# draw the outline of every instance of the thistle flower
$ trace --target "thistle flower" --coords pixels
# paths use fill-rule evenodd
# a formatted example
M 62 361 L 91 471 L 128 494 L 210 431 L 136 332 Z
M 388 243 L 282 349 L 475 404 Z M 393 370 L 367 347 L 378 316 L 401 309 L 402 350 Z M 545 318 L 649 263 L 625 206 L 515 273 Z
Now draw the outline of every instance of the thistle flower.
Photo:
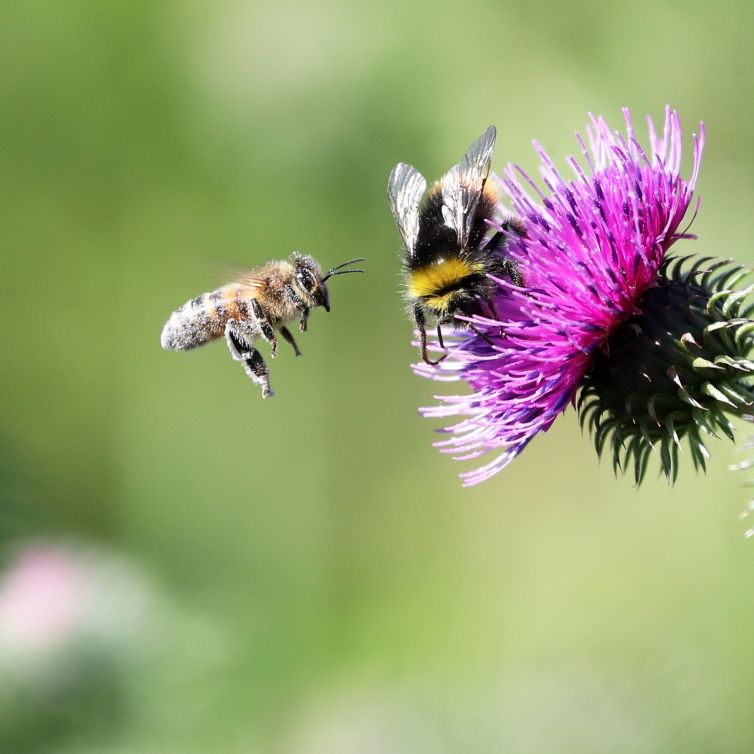
M 485 465 L 461 475 L 465 485 L 477 484 L 503 469 L 539 432 L 546 431 L 570 403 L 576 404 L 583 425 L 591 430 L 599 454 L 609 446 L 616 472 L 632 466 L 637 484 L 643 479 L 652 449 L 658 449 L 662 470 L 671 481 L 676 478 L 681 439 L 686 436 L 695 466 L 703 469 L 708 455 L 702 438 L 719 430 L 732 438 L 733 428 L 726 414 L 743 414 L 754 398 L 749 382 L 754 366 L 748 357 L 754 325 L 742 303 L 750 289 L 734 290 L 746 273 L 722 260 L 666 258 L 669 248 L 680 239 L 693 238 L 682 225 L 693 198 L 704 145 L 704 124 L 693 138 L 693 163 L 689 179 L 681 178 L 682 134 L 678 115 L 668 107 L 661 135 L 648 118 L 649 148 L 644 150 L 635 136 L 629 111 L 624 109 L 626 134 L 611 131 L 603 118 L 592 117 L 587 129 L 588 145 L 577 135 L 584 163 L 568 157 L 574 178 L 563 178 L 544 149 L 534 142 L 541 161 L 542 189 L 517 166 L 509 166 L 501 183 L 512 210 L 527 225 L 526 237 L 511 236 L 507 251 L 518 263 L 524 283 L 520 288 L 499 279 L 495 319 L 479 315 L 467 318 L 474 327 L 456 331 L 446 341 L 449 357 L 436 365 L 414 364 L 416 373 L 440 381 L 465 381 L 472 391 L 467 395 L 439 397 L 440 405 L 421 410 L 428 417 L 460 416 L 460 421 L 442 431 L 449 435 L 435 445 L 460 460 L 495 454 Z

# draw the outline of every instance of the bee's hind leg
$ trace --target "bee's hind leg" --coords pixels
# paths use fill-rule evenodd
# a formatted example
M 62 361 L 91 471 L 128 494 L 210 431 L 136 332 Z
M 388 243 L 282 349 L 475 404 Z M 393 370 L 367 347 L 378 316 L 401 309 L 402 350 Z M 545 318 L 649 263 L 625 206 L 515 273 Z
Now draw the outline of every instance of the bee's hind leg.
M 226 325 L 224 333 L 227 346 L 233 359 L 237 361 L 243 361 L 249 351 L 252 347 L 245 333 L 239 323 L 233 320 L 229 320 Z
M 262 356 L 249 341 L 243 329 L 238 323 L 231 320 L 227 324 L 225 330 L 226 342 L 233 359 L 242 362 L 246 373 L 250 379 L 261 387 L 263 399 L 270 397 L 275 394 L 270 387 L 269 374 L 268 368 Z
M 268 368 L 260 352 L 254 348 L 243 361 L 244 369 L 247 375 L 256 383 L 260 385 L 262 392 L 262 397 L 265 399 L 274 395 L 274 391 L 270 387 L 269 375 Z

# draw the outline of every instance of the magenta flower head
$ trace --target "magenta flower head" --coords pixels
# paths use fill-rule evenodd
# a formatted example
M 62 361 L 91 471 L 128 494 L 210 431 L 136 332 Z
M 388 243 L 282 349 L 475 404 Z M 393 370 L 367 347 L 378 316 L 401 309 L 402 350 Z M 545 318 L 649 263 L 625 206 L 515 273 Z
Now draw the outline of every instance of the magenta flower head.
M 510 212 L 500 208 L 504 223 L 494 229 L 509 235 L 505 253 L 518 264 L 521 286 L 504 277 L 495 278 L 496 291 L 490 313 L 464 317 L 444 340 L 447 357 L 436 364 L 415 364 L 416 373 L 441 382 L 462 381 L 470 388 L 465 394 L 439 396 L 439 406 L 422 409 L 423 416 L 439 418 L 458 417 L 436 446 L 460 460 L 493 457 L 475 470 L 461 475 L 466 486 L 481 482 L 506 467 L 537 434 L 548 429 L 569 404 L 576 403 L 582 422 L 592 433 L 599 454 L 609 446 L 616 471 L 632 468 L 638 484 L 643 478 L 653 449 L 658 451 L 663 471 L 670 480 L 676 477 L 681 439 L 687 437 L 695 465 L 703 469 L 708 456 L 702 435 L 733 432 L 726 413 L 746 414 L 754 397 L 749 385 L 754 365 L 748 358 L 753 324 L 742 307 L 748 290 L 734 290 L 745 273 L 727 260 L 668 258 L 666 253 L 678 240 L 689 238 L 687 216 L 693 197 L 704 145 L 704 128 L 693 136 L 693 161 L 688 179 L 681 178 L 682 134 L 679 115 L 667 108 L 663 130 L 658 133 L 649 118 L 646 147 L 636 138 L 629 112 L 624 109 L 625 133 L 613 132 L 602 117 L 591 117 L 586 142 L 577 134 L 582 159 L 568 158 L 571 175 L 563 176 L 543 148 L 535 143 L 541 162 L 541 188 L 517 166 L 509 166 L 500 184 L 507 203 L 526 228 L 523 234 L 508 232 Z

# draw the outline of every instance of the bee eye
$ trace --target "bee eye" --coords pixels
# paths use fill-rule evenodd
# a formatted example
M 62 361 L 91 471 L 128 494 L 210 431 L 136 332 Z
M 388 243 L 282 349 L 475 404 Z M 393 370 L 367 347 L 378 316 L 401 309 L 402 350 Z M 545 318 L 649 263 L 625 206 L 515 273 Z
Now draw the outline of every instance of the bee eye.
M 316 288 L 316 282 L 310 272 L 305 269 L 297 271 L 296 276 L 298 280 L 304 289 L 311 292 Z

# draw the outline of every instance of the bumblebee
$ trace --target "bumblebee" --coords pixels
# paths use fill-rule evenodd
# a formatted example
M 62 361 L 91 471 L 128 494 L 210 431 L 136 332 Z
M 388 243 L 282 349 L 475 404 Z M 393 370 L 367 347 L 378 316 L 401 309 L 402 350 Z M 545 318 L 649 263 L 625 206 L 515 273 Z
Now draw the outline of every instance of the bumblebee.
M 321 267 L 313 257 L 294 251 L 288 260 L 270 261 L 247 272 L 239 280 L 194 298 L 175 311 L 167 321 L 161 335 L 161 347 L 170 350 L 190 350 L 224 335 L 232 358 L 241 362 L 247 375 L 261 387 L 263 399 L 272 396 L 267 365 L 253 342 L 261 338 L 270 344 L 272 358 L 277 354 L 276 329 L 293 348 L 296 356 L 302 355 L 286 324 L 299 318 L 299 332 L 306 331 L 310 310 L 319 306 L 330 312 L 329 294 L 326 282 L 332 276 L 365 271 L 361 269 L 342 269 L 364 258 L 351 259 L 332 268 L 323 274 Z
M 498 286 L 487 276 L 508 277 L 514 285 L 520 286 L 523 282 L 516 263 L 505 254 L 510 235 L 525 235 L 523 223 L 514 216 L 501 223 L 502 230 L 490 234 L 489 220 L 493 220 L 498 199 L 495 188 L 487 182 L 497 130 L 491 125 L 469 148 L 461 162 L 453 167 L 426 192 L 427 182 L 417 169 L 405 163 L 399 163 L 393 168 L 388 181 L 388 198 L 391 210 L 403 240 L 406 278 L 406 296 L 419 334 L 422 359 L 433 366 L 443 359 L 432 361 L 427 354 L 427 322 L 436 322 L 439 347 L 444 348 L 441 326 L 447 324 L 462 328 L 474 327 L 456 317 L 484 314 L 497 318 L 493 298 Z

